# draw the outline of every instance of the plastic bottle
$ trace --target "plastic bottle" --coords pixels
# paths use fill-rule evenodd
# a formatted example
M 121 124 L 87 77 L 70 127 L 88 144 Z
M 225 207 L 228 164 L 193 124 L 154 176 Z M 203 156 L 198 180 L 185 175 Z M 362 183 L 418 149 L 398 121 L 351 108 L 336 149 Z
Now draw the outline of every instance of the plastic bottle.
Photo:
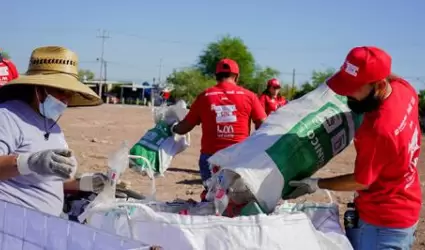
M 354 203 L 348 203 L 346 212 L 344 214 L 344 226 L 346 230 L 349 229 L 357 228 L 358 226 L 358 215 L 355 209 L 355 207 Z
M 356 212 L 354 203 L 348 203 L 347 206 L 347 210 L 344 214 L 344 224 L 346 235 L 347 237 L 354 249 L 357 249 L 358 235 L 359 237 L 358 229 L 359 231 L 358 225 L 358 221 L 359 219 L 357 211 Z
M 217 189 L 214 199 L 215 212 L 217 216 L 221 216 L 223 213 L 227 208 L 229 203 L 229 199 L 227 195 L 226 190 L 220 186 Z

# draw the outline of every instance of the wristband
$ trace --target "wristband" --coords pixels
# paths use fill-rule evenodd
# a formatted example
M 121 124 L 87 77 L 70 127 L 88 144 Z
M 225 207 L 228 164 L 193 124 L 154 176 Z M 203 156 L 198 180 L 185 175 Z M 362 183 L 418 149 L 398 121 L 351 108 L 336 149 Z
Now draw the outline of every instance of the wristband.
M 19 154 L 16 159 L 16 164 L 18 172 L 22 175 L 28 175 L 33 173 L 33 171 L 29 168 L 28 161 L 30 154 Z
M 174 130 L 174 129 L 178 123 L 176 121 L 170 128 L 170 130 L 172 134 L 176 134 Z

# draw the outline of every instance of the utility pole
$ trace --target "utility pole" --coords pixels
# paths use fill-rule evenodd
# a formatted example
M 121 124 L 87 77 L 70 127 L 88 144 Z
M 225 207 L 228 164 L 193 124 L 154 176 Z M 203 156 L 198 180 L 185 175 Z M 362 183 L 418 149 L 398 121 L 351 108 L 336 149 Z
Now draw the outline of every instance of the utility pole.
M 295 80 L 296 72 L 295 67 L 292 72 L 292 80 L 291 95 L 291 101 L 293 98 L 293 96 L 294 92 L 293 94 L 295 87 Z
M 107 80 L 107 69 L 108 63 L 105 59 L 104 62 L 104 77 L 105 83 Z
M 101 99 L 103 99 L 102 96 L 103 84 L 102 80 L 103 74 L 104 60 L 104 50 L 106 39 L 110 38 L 111 37 L 107 34 L 106 30 L 101 29 L 99 32 L 99 35 L 96 37 L 102 39 L 101 46 L 100 66 L 100 70 L 99 77 L 100 77 L 99 82 L 99 93 L 98 93 Z
M 163 58 L 160 58 L 159 64 L 158 79 L 158 83 L 161 84 L 161 78 L 162 70 L 162 66 Z

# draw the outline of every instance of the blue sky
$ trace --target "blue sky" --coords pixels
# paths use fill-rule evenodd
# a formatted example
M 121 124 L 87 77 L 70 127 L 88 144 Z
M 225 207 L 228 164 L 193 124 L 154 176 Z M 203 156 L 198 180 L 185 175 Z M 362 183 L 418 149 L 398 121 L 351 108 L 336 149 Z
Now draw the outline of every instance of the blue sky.
M 0 47 L 9 52 L 21 72 L 26 70 L 28 58 L 33 48 L 45 45 L 58 45 L 65 46 L 77 52 L 81 61 L 80 67 L 93 70 L 98 75 L 100 66 L 95 60 L 100 56 L 101 40 L 97 38 L 99 28 L 109 31 L 110 39 L 106 40 L 105 59 L 109 61 L 108 78 L 115 80 L 151 81 L 152 77 L 158 77 L 160 60 L 162 57 L 162 69 L 161 74 L 163 79 L 175 68 L 189 66 L 196 62 L 198 56 L 208 42 L 213 41 L 226 34 L 241 37 L 251 50 L 260 65 L 274 67 L 282 72 L 281 79 L 290 82 L 292 69 L 297 69 L 296 81 L 300 83 L 309 78 L 312 70 L 320 70 L 329 67 L 339 67 L 347 53 L 353 46 L 364 45 L 381 46 L 393 56 L 393 71 L 409 79 L 418 89 L 425 88 L 425 14 L 425 0 L 358 0 L 352 1 L 330 0 L 226 0 L 157 0 L 153 1 L 137 0 L 114 1 L 110 0 L 79 0 L 69 1 L 47 0 L 14 0 L 1 3 L 3 25 L 0 40 Z

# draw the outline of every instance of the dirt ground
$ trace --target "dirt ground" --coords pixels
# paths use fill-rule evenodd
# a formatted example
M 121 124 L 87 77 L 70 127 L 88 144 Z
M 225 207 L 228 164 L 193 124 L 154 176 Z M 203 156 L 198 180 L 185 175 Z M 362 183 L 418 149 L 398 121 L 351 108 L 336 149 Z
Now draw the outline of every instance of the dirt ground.
M 80 164 L 79 172 L 105 172 L 108 154 L 116 150 L 123 141 L 127 140 L 131 147 L 149 129 L 153 127 L 153 122 L 150 108 L 133 106 L 109 105 L 103 105 L 98 107 L 69 109 L 60 122 L 65 134 L 69 145 L 75 152 Z M 192 144 L 190 148 L 175 158 L 170 169 L 165 176 L 156 180 L 157 196 L 158 200 L 172 200 L 176 198 L 193 198 L 198 201 L 201 190 L 200 179 L 197 166 L 200 146 L 200 129 L 196 128 L 192 133 Z M 351 172 L 355 155 L 353 148 L 348 148 L 318 173 L 318 176 L 331 176 Z M 127 169 L 122 179 L 131 182 L 131 188 L 146 194 L 150 192 L 151 183 L 149 179 Z M 424 214 L 425 210 L 423 205 L 422 215 L 417 232 L 417 238 L 414 249 L 425 249 L 425 231 Z M 334 194 L 341 208 L 341 216 L 344 211 L 346 203 L 353 197 L 353 193 L 345 193 L 339 192 Z M 421 175 L 422 185 L 425 186 L 425 156 L 423 151 L 418 166 Z M 328 200 L 321 194 L 315 194 L 311 199 L 318 201 Z

